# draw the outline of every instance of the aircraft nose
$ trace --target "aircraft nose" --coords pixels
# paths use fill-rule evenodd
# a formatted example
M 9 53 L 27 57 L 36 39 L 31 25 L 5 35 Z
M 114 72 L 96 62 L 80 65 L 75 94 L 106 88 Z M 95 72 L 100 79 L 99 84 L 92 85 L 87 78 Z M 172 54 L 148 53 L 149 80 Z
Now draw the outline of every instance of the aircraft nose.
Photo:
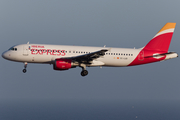
M 7 59 L 7 52 L 3 52 L 2 55 L 3 58 L 6 59 Z
M 2 55 L 3 59 L 5 56 L 3 52 Z

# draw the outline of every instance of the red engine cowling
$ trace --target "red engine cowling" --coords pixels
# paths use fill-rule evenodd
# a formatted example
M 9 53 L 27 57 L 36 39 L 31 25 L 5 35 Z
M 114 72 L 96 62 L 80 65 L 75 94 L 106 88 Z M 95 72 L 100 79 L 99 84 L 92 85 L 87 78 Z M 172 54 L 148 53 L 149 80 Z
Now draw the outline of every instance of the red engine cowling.
M 56 59 L 54 65 L 54 70 L 67 70 L 71 68 L 72 66 L 72 60 L 68 59 L 63 59 L 59 58 L 61 59 Z

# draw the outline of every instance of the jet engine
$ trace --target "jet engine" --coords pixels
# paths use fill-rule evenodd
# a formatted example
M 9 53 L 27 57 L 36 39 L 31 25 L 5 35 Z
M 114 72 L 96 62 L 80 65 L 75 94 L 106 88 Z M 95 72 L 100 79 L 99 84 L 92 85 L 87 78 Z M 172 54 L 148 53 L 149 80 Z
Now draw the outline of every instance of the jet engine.
M 64 59 L 58 58 L 60 59 L 55 59 L 54 66 L 53 65 L 54 70 L 67 70 L 73 67 L 75 67 L 73 64 L 72 60 L 68 59 Z

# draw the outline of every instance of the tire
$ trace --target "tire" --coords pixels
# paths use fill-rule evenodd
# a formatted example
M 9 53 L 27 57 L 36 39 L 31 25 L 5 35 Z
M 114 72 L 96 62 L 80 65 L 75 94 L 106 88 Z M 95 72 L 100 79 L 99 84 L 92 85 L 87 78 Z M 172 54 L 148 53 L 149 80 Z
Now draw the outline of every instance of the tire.
M 87 70 L 83 70 L 81 73 L 81 76 L 85 76 L 88 75 L 88 71 Z
M 23 73 L 26 73 L 28 71 L 25 69 L 23 69 Z

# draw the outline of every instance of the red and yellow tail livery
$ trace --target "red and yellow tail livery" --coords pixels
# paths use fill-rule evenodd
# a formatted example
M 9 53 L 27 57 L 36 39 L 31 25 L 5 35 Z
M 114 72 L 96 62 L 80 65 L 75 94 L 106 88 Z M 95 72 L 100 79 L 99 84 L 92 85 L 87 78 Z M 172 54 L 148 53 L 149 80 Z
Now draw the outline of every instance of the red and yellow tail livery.
M 167 59 L 171 59 L 168 57 L 177 56 L 177 54 L 172 52 L 167 53 L 169 52 L 168 51 L 173 34 L 175 29 L 176 23 L 166 23 L 164 26 L 152 39 L 139 53 L 135 60 L 131 63 L 130 62 L 129 66 L 136 65 L 145 64 L 160 61 Z
M 147 50 L 162 51 L 166 52 L 168 51 L 172 36 L 173 36 L 174 28 L 175 30 L 176 23 L 167 23 L 153 38 L 153 39 L 143 48 Z

